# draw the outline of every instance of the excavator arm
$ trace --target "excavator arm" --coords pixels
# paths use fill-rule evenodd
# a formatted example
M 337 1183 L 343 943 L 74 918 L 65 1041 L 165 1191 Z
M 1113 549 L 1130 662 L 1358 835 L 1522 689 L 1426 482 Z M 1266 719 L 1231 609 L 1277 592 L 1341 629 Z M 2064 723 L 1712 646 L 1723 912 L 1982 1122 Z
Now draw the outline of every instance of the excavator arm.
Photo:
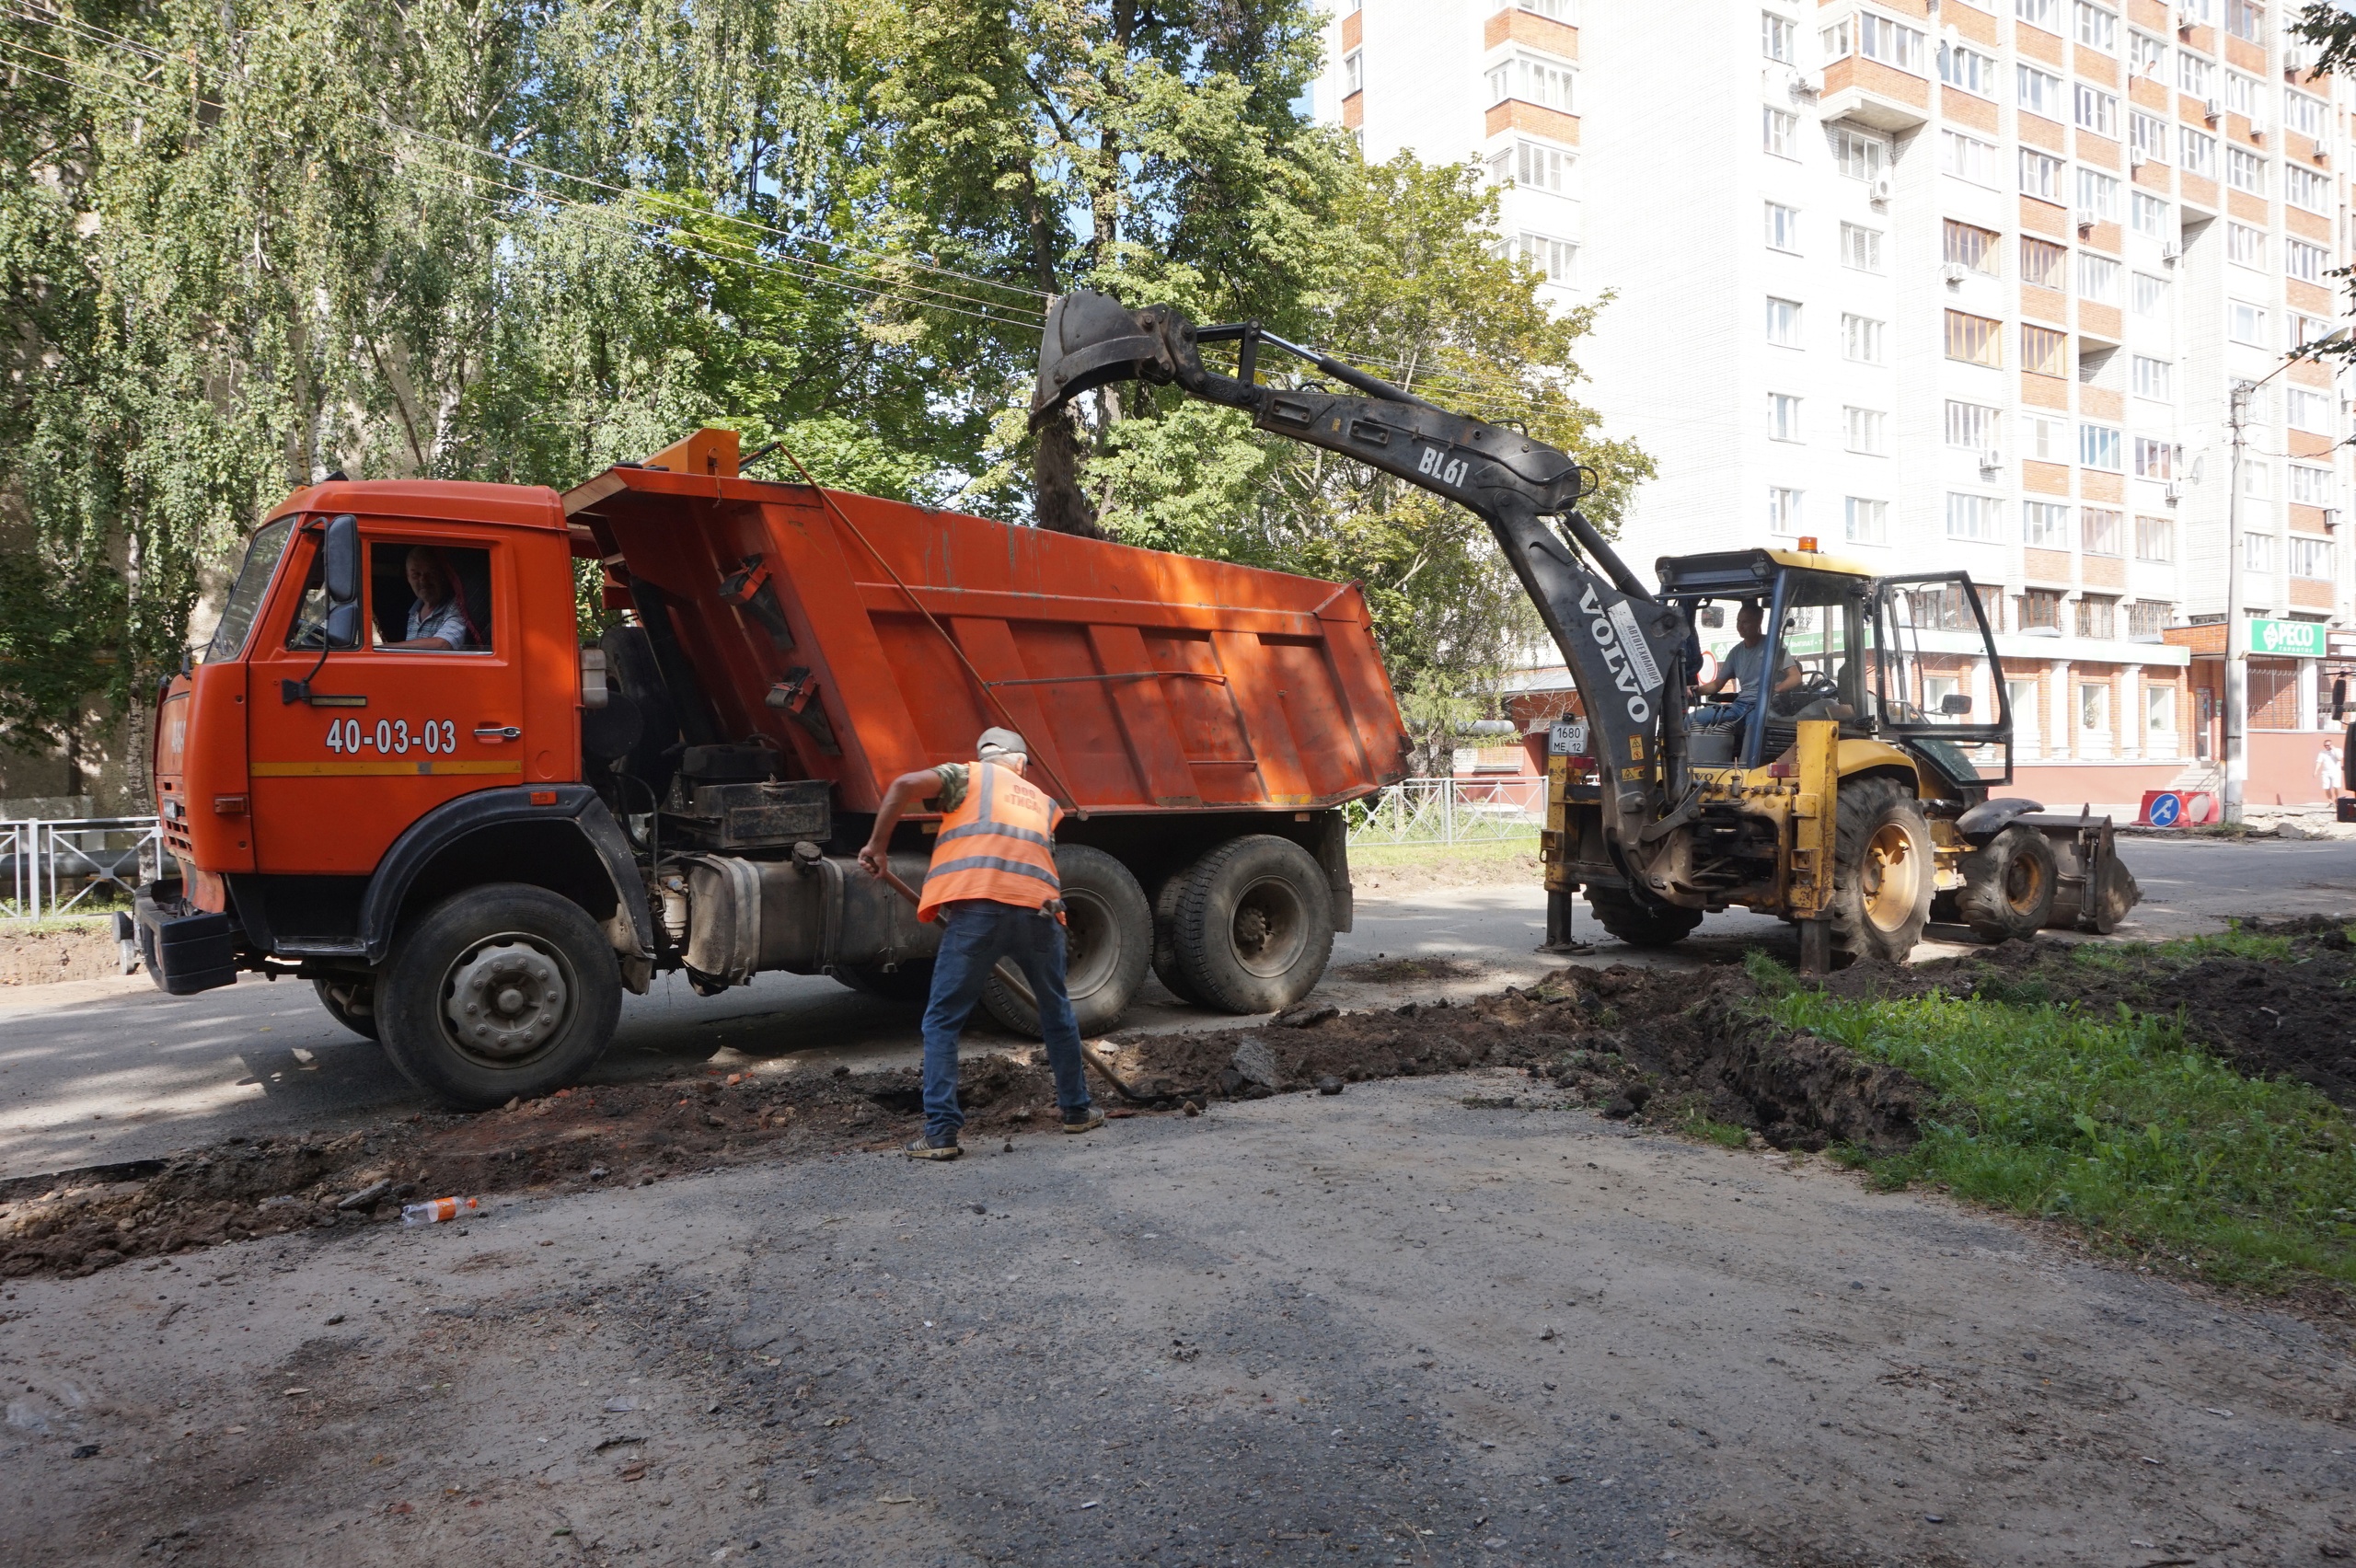
M 1193 397 L 1250 413 L 1257 428 L 1343 455 L 1466 507 L 1486 524 L 1558 646 L 1583 700 L 1601 784 L 1605 830 L 1634 882 L 1662 885 L 1639 871 L 1685 807 L 1682 664 L 1689 628 L 1681 612 L 1655 599 L 1576 507 L 1589 477 L 1569 455 L 1520 432 L 1456 414 L 1322 353 L 1285 341 L 1253 324 L 1198 328 L 1168 306 L 1131 311 L 1107 296 L 1083 292 L 1059 296 L 1050 304 L 1031 418 L 1034 430 L 1082 392 L 1122 379 L 1176 386 Z M 1292 354 L 1351 392 L 1261 386 L 1254 367 L 1264 347 Z M 1200 343 L 1236 341 L 1239 375 L 1227 376 L 1202 364 Z

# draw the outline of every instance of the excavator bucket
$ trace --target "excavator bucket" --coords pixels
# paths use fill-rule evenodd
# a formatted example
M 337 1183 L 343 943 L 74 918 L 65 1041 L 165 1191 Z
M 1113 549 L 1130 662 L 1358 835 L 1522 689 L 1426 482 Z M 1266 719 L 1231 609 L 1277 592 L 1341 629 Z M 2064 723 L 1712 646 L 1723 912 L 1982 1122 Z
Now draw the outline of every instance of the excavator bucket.
M 1030 421 L 1034 431 L 1079 394 L 1120 380 L 1144 378 L 1166 383 L 1173 373 L 1158 337 L 1141 329 L 1137 317 L 1115 301 L 1100 294 L 1082 292 L 1055 297 L 1049 305 Z

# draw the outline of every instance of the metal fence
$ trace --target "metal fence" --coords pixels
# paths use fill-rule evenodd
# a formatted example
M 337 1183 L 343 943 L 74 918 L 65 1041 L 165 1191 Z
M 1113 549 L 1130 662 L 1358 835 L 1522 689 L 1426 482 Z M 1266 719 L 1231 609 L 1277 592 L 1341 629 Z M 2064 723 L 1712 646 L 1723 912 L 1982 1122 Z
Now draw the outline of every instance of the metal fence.
M 118 817 L 69 820 L 0 821 L 0 920 L 28 921 L 61 915 L 93 905 L 101 889 L 111 889 L 129 900 L 143 874 L 151 874 L 160 853 L 159 827 L 155 817 Z
M 1345 806 L 1349 842 L 1354 846 L 1503 841 L 1526 836 L 1543 827 L 1546 781 L 1542 778 L 1518 776 L 1491 778 L 1411 778 Z

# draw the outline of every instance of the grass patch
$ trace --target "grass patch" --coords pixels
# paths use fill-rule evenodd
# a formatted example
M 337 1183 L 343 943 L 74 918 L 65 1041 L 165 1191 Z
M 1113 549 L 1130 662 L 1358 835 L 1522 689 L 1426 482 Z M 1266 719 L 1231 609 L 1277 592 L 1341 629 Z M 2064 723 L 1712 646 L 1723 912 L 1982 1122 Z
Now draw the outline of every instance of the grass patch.
M 1353 870 L 1434 867 L 1478 862 L 1509 863 L 1518 856 L 1537 856 L 1540 840 L 1534 832 L 1512 838 L 1445 844 L 1353 845 L 1348 851 Z
M 1921 1180 L 2023 1214 L 2076 1220 L 2124 1249 L 2151 1253 L 2222 1283 L 2279 1288 L 2301 1274 L 2356 1286 L 2356 1126 L 2331 1102 L 2301 1083 L 2248 1079 L 2187 1042 L 2176 1023 L 2120 1009 L 2108 1018 L 2050 1003 L 1939 995 L 1900 999 L 1836 998 L 1752 963 L 1770 1012 L 1784 1026 L 1811 1032 L 1915 1075 L 1941 1097 L 1919 1144 L 1902 1155 L 1865 1160 L 1876 1178 L 1893 1188 Z
M 1688 1136 L 1729 1148 L 1746 1148 L 1749 1145 L 1750 1134 L 1743 1127 L 1715 1121 L 1697 1111 L 1687 1114 L 1680 1124 L 1680 1129 Z
M 110 933 L 110 911 L 102 911 L 87 915 L 77 914 L 62 917 L 48 917 L 32 920 L 0 918 L 0 937 L 15 936 L 21 937 L 69 936 Z
M 2212 958 L 2239 958 L 2270 962 L 2287 962 L 2294 956 L 2291 936 L 2246 932 L 2236 920 L 2226 932 L 2178 939 L 2154 943 L 2081 943 L 2072 948 L 2072 963 L 2118 973 L 2148 968 L 2155 964 L 2175 969 Z

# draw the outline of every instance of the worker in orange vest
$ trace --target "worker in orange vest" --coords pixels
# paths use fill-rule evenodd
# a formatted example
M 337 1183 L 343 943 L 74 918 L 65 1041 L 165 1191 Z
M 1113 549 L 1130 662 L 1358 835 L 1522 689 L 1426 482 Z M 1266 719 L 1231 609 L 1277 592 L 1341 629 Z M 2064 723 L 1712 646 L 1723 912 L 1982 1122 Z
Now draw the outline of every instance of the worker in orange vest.
M 872 875 L 883 876 L 892 832 L 910 806 L 930 801 L 943 814 L 933 859 L 920 894 L 918 917 L 943 925 L 922 1025 L 925 1132 L 904 1147 L 910 1158 L 946 1160 L 961 1156 L 958 1136 L 964 1118 L 957 1101 L 959 1036 L 996 964 L 1011 958 L 1029 980 L 1055 1080 L 1064 1132 L 1082 1135 L 1104 1124 L 1087 1090 L 1077 1025 L 1067 992 L 1063 907 L 1053 850 L 1053 831 L 1063 813 L 1051 798 L 1023 778 L 1028 746 L 1016 732 L 992 727 L 978 737 L 976 762 L 914 770 L 893 780 L 880 806 L 872 834 L 857 859 Z

